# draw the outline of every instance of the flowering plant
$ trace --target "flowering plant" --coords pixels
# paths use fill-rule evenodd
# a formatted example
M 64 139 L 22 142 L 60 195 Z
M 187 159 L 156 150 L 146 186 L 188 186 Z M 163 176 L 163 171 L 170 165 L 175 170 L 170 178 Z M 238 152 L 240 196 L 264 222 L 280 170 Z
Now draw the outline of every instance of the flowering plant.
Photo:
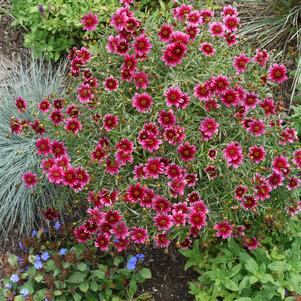
M 274 89 L 288 78 L 285 65 L 271 63 L 268 51 L 257 49 L 255 54 L 245 48 L 244 53 L 238 45 L 235 33 L 239 26 L 238 12 L 233 6 L 226 6 L 220 13 L 183 4 L 174 8 L 163 24 L 150 17 L 144 27 L 131 10 L 131 0 L 121 0 L 123 6 L 112 15 L 107 41 L 100 41 L 98 47 L 93 47 L 93 52 L 86 48 L 72 49 L 69 55 L 70 65 L 69 92 L 64 99 L 49 98 L 42 100 L 38 108 L 41 118 L 24 127 L 24 123 L 16 120 L 12 125 L 12 131 L 19 134 L 31 128 L 38 136 L 36 147 L 42 159 L 41 172 L 51 183 L 68 187 L 78 194 L 77 199 L 86 199 L 88 219 L 73 232 L 79 242 L 94 241 L 99 250 L 106 251 L 112 247 L 119 251 L 126 249 L 131 243 L 144 244 L 153 239 L 158 247 L 167 247 L 172 239 L 176 239 L 183 248 L 189 246 L 192 238 L 211 235 L 225 239 L 232 236 L 242 239 L 247 248 L 255 248 L 259 244 L 257 236 L 269 228 L 282 223 L 288 215 L 294 215 L 301 210 L 298 187 L 300 181 L 298 171 L 301 167 L 301 151 L 298 147 L 296 131 L 280 119 L 277 103 L 272 98 Z M 82 20 L 84 30 L 94 30 L 98 16 L 88 13 Z M 28 172 L 23 178 L 25 185 L 31 187 L 37 184 L 39 176 Z M 26 101 L 21 98 L 17 100 L 18 110 L 26 110 Z
M 3 282 L 3 286 L 0 290 L 0 300 L 9 300 L 22 301 L 27 300 L 48 301 L 55 300 L 60 301 L 73 300 L 77 301 L 82 300 L 113 300 L 117 301 L 128 300 L 141 300 L 139 299 L 133 299 L 137 292 L 137 285 L 152 277 L 149 268 L 141 267 L 144 257 L 143 253 L 128 257 L 128 263 L 125 256 L 114 256 L 107 254 L 99 254 L 99 250 L 95 247 L 77 243 L 72 240 L 66 239 L 68 232 L 63 230 L 62 225 L 58 226 L 58 221 L 54 226 L 56 235 L 41 228 L 39 231 L 33 230 L 31 236 L 24 239 L 19 243 L 20 250 L 18 256 L 10 254 L 4 264 L 3 270 L 5 275 Z M 139 296 L 139 298 L 148 297 L 147 293 Z

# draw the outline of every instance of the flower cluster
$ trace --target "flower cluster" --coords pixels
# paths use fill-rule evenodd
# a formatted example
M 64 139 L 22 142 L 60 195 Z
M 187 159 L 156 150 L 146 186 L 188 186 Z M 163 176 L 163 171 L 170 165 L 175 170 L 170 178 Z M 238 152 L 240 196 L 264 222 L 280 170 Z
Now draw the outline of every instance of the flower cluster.
M 297 148 L 297 132 L 280 119 L 276 101 L 272 97 L 270 88 L 285 81 L 287 77 L 285 65 L 269 64 L 270 56 L 265 50 L 257 49 L 255 54 L 240 52 L 234 46 L 237 42 L 235 33 L 239 26 L 238 10 L 231 6 L 224 7 L 220 15 L 215 16 L 212 10 L 200 10 L 185 4 L 175 7 L 169 20 L 160 27 L 154 40 L 141 23 L 130 9 L 130 1 L 123 1 L 124 5 L 115 12 L 109 23 L 117 33 L 109 36 L 105 46 L 93 53 L 88 48 L 72 49 L 69 54 L 70 72 L 74 85 L 74 93 L 70 93 L 67 100 L 49 98 L 41 102 L 38 109 L 48 123 L 47 130 L 41 120 L 27 123 L 39 136 L 36 143 L 37 151 L 42 159 L 42 172 L 52 184 L 67 186 L 88 200 L 87 220 L 74 230 L 75 238 L 82 243 L 92 240 L 100 250 L 106 251 L 113 247 L 120 253 L 131 244 L 145 244 L 152 240 L 160 247 L 167 247 L 172 239 L 178 239 L 182 247 L 189 246 L 192 238 L 198 237 L 207 228 L 220 238 L 238 237 L 250 250 L 258 245 L 257 237 L 261 221 L 267 227 L 275 222 L 273 218 L 296 214 L 301 210 L 297 189 L 300 184 L 301 150 Z M 22 178 L 28 187 L 34 186 L 38 180 L 36 175 L 28 173 Z M 11 132 L 21 133 L 25 122 L 14 119 Z M 27 110 L 26 101 L 19 98 L 16 103 L 19 110 Z M 58 135 L 61 139 L 49 138 Z

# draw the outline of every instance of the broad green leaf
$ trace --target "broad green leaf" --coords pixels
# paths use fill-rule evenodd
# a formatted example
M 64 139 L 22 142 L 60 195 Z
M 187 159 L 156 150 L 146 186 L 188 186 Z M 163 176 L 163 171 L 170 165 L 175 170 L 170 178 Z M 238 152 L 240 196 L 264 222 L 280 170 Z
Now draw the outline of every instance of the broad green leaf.
M 241 264 L 238 264 L 232 268 L 228 276 L 230 278 L 231 278 L 237 275 L 241 269 Z
M 284 261 L 277 261 L 270 263 L 268 266 L 268 267 L 271 271 L 282 272 L 286 270 L 287 268 L 287 263 Z
M 80 283 L 79 287 L 80 291 L 84 292 L 85 294 L 89 289 L 89 284 L 86 280 L 85 282 Z
M 151 279 L 152 276 L 151 273 L 150 269 L 146 268 L 142 268 L 139 272 L 140 275 L 145 279 Z
M 69 283 L 78 284 L 84 281 L 84 280 L 86 276 L 86 274 L 85 273 L 76 271 L 77 272 L 73 272 L 66 281 Z
M 76 293 L 75 293 L 71 296 L 73 296 L 74 301 L 78 301 L 82 300 L 82 298 L 80 294 Z
M 86 271 L 88 268 L 87 264 L 83 263 L 79 263 L 77 266 L 78 270 L 84 272 L 82 271 Z
M 252 299 L 248 297 L 242 297 L 240 298 L 234 300 L 236 301 L 252 301 Z
M 239 291 L 239 287 L 238 286 L 233 280 L 229 279 L 224 279 L 223 281 L 222 279 L 222 284 L 228 289 L 232 291 Z
M 106 277 L 106 275 L 104 271 L 97 269 L 99 270 L 93 270 L 92 273 L 95 277 L 101 279 L 105 279 Z

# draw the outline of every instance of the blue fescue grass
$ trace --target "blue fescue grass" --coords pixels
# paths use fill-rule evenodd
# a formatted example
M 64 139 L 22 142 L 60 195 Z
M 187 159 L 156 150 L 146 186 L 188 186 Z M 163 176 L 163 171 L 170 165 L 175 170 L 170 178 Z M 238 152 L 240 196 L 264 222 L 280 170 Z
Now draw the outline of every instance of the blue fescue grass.
M 37 106 L 35 105 L 48 95 L 52 93 L 59 95 L 63 93 L 62 87 L 66 66 L 64 63 L 55 68 L 50 65 L 45 65 L 42 60 L 36 60 L 32 58 L 26 60 L 15 62 L 10 65 L 10 69 L 2 78 L 0 82 L 0 234 L 8 233 L 16 225 L 20 233 L 28 232 L 34 225 L 41 210 L 46 206 L 52 206 L 58 192 L 56 188 L 45 182 L 41 182 L 35 189 L 27 189 L 21 179 L 23 173 L 29 170 L 36 171 L 40 164 L 35 151 L 35 143 L 34 138 L 19 136 L 11 134 L 9 122 L 12 116 L 24 119 L 34 120 L 34 118 L 29 111 L 21 116 L 17 111 L 15 105 L 15 100 L 19 95 L 27 100 L 29 107 Z

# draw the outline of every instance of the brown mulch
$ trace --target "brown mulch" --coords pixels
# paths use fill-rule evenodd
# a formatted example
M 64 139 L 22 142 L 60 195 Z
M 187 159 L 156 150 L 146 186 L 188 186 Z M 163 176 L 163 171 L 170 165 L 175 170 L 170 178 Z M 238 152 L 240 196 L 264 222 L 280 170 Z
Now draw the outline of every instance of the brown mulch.
M 196 279 L 199 275 L 192 270 L 184 271 L 184 267 L 186 260 L 184 256 L 180 255 L 176 249 L 170 250 L 167 254 L 161 249 L 153 248 L 145 252 L 145 261 L 143 265 L 149 267 L 152 273 L 152 278 L 141 285 L 140 290 L 141 292 L 148 292 L 152 294 L 150 301 L 194 301 L 193 297 L 188 292 L 188 282 Z
M 0 31 L 1 35 L 0 42 L 0 56 L 3 56 L 10 60 L 14 61 L 16 58 L 22 57 L 28 54 L 30 50 L 23 48 L 24 34 L 24 30 L 19 27 L 11 27 L 12 18 L 9 14 L 10 8 L 10 0 L 0 0 Z M 8 12 L 8 14 L 5 13 Z

